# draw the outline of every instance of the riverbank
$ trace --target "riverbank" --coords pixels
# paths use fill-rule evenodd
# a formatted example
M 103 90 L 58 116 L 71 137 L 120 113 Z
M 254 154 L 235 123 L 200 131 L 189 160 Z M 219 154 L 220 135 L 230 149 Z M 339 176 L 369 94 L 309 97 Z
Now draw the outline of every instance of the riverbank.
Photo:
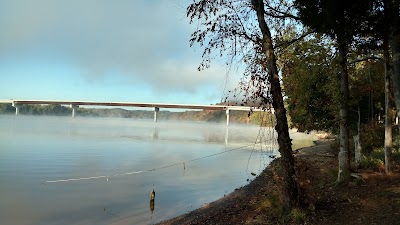
M 295 155 L 297 174 L 305 205 L 304 209 L 293 209 L 291 213 L 286 213 L 281 203 L 283 196 L 280 173 L 279 159 L 275 160 L 268 168 L 249 184 L 214 202 L 205 205 L 191 212 L 161 223 L 162 225 L 205 224 L 247 224 L 251 225 L 262 224 L 390 224 L 400 224 L 400 183 L 399 166 L 394 166 L 394 173 L 388 176 L 381 172 L 377 171 L 361 170 L 357 171 L 359 178 L 355 178 L 348 183 L 337 187 L 333 185 L 337 175 L 337 165 L 336 148 L 332 147 L 334 140 L 317 140 L 315 146 L 308 147 L 297 150 Z

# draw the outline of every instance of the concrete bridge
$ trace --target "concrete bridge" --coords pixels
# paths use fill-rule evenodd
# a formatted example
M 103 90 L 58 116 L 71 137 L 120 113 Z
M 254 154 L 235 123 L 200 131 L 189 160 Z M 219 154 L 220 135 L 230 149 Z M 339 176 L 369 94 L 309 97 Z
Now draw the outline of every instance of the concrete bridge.
M 154 122 L 157 122 L 157 115 L 161 107 L 162 108 L 190 109 L 215 110 L 222 110 L 226 111 L 226 124 L 229 125 L 229 113 L 231 110 L 240 111 L 264 111 L 261 109 L 257 109 L 252 107 L 240 106 L 213 105 L 206 105 L 184 104 L 155 103 L 148 103 L 126 102 L 111 102 L 89 101 L 77 101 L 55 100 L 17 100 L 11 99 L 9 100 L 0 100 L 0 103 L 6 103 L 11 104 L 16 109 L 15 114 L 18 115 L 20 107 L 25 104 L 30 104 L 51 105 L 49 104 L 58 105 L 67 105 L 72 108 L 72 117 L 76 117 L 76 109 L 80 106 L 93 106 L 132 107 L 138 107 L 153 108 L 154 112 Z

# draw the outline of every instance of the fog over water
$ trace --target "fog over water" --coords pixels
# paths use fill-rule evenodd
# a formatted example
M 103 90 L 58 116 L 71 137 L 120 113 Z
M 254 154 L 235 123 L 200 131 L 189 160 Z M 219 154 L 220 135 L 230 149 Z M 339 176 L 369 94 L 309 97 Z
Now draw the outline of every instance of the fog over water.
M 150 224 L 185 213 L 224 196 L 254 178 L 251 173 L 259 174 L 272 160 L 270 156 L 277 155 L 276 146 L 255 144 L 260 130 L 258 126 L 230 124 L 228 128 L 223 124 L 194 122 L 160 121 L 156 124 L 152 121 L 115 118 L 80 118 L 35 116 L 9 116 L 0 116 L 0 212 L 1 224 Z M 312 144 L 312 136 L 298 133 L 292 133 L 295 145 L 301 147 Z M 154 212 L 150 210 L 150 193 L 154 188 L 156 195 L 154 205 Z M 276 136 L 270 129 L 265 129 L 263 137 Z

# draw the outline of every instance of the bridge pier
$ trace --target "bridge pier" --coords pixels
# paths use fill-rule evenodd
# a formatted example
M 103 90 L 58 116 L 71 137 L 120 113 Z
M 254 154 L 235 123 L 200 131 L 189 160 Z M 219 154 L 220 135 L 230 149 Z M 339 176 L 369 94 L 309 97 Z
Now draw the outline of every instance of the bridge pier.
M 19 115 L 19 110 L 22 106 L 22 104 L 14 103 L 13 101 L 12 106 L 16 109 L 15 113 L 16 111 L 15 115 Z
M 229 123 L 229 109 L 226 109 L 226 124 L 228 127 Z
M 79 105 L 77 105 L 71 104 L 70 106 L 72 109 L 72 117 L 74 118 L 76 114 L 76 109 L 80 108 L 79 107 Z
M 159 107 L 154 107 L 154 122 L 156 123 L 158 119 L 157 116 L 159 111 Z

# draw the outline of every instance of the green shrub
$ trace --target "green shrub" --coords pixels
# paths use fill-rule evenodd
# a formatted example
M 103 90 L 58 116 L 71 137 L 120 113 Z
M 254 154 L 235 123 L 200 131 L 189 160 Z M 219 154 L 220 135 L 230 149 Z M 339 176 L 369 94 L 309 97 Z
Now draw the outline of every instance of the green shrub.
M 293 208 L 291 211 L 291 218 L 293 222 L 297 224 L 301 224 L 305 222 L 306 218 L 306 213 L 303 209 L 297 208 Z
M 380 148 L 375 148 L 370 152 L 368 156 L 371 158 L 380 160 L 384 162 L 385 158 L 385 154 L 384 149 L 383 147 L 378 147 Z
M 367 154 L 367 155 L 371 152 L 376 148 L 382 147 L 384 142 L 384 132 L 385 134 L 384 128 L 384 124 L 374 123 L 376 122 L 370 122 L 372 123 L 365 124 L 362 126 L 361 131 L 361 142 L 363 150 L 363 152 Z
M 374 158 L 370 156 L 362 155 L 360 165 L 361 168 L 372 169 L 382 169 L 384 166 L 384 160 L 376 158 Z
M 398 134 L 398 129 L 394 129 L 392 130 L 393 132 L 393 149 L 396 149 L 398 152 L 400 149 L 400 134 Z
M 284 204 L 280 198 L 277 194 L 269 194 L 266 198 L 262 199 L 260 203 L 260 208 L 266 211 L 272 212 L 273 215 L 279 218 L 280 217 L 284 216 L 285 209 Z

